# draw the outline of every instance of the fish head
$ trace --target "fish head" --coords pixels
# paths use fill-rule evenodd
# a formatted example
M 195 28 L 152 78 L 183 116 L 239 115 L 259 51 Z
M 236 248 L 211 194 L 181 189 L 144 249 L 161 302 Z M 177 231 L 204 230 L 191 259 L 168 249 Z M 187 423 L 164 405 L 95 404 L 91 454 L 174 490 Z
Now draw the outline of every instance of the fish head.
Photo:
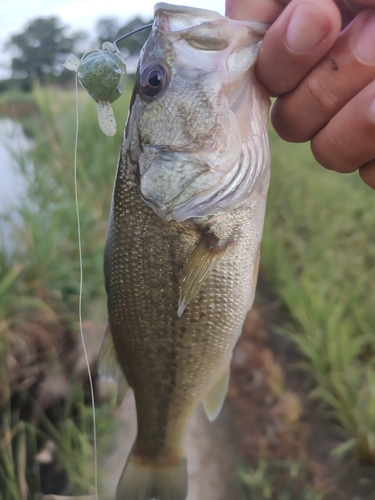
M 141 53 L 125 139 L 125 146 L 133 165 L 139 167 L 141 195 L 146 203 L 163 219 L 182 221 L 192 217 L 200 217 L 230 210 L 247 202 L 254 190 L 268 183 L 269 152 L 267 134 L 269 98 L 255 77 L 254 67 L 262 38 L 268 26 L 262 23 L 234 21 L 213 11 L 158 3 L 155 7 L 155 17 L 152 31 Z

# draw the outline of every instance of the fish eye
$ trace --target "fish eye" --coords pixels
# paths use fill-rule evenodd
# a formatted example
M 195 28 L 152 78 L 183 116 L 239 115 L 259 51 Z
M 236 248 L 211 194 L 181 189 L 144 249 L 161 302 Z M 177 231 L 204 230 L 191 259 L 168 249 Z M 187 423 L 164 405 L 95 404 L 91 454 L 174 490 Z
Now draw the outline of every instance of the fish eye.
M 163 77 L 162 72 L 158 69 L 154 69 L 149 73 L 148 78 L 148 83 L 151 88 L 155 89 L 160 88 L 163 82 Z
M 168 77 L 168 73 L 166 68 L 160 64 L 152 63 L 143 70 L 140 76 L 140 87 L 143 93 L 147 96 L 156 96 L 159 92 L 165 88 L 167 83 Z

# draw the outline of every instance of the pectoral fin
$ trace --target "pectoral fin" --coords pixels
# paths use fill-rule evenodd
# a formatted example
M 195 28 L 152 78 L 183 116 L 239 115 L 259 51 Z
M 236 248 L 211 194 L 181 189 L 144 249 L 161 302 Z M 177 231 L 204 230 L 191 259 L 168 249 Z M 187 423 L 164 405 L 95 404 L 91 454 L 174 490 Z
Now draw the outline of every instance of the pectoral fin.
M 212 421 L 217 417 L 221 409 L 227 393 L 230 374 L 230 367 L 223 373 L 221 375 L 215 383 L 215 384 L 203 401 L 203 405 L 206 413 L 209 420 Z
M 129 387 L 129 385 L 122 369 L 119 363 L 113 342 L 111 330 L 108 325 L 105 335 L 99 356 L 98 368 L 99 374 L 102 378 L 113 380 L 116 382 L 118 388 L 117 401 L 116 400 L 117 407 L 121 404 Z
M 218 240 L 212 233 L 207 232 L 193 252 L 187 264 L 183 274 L 179 300 L 178 316 L 180 317 L 188 304 L 198 292 L 201 286 L 219 262 L 225 251 L 228 241 L 224 241 Z

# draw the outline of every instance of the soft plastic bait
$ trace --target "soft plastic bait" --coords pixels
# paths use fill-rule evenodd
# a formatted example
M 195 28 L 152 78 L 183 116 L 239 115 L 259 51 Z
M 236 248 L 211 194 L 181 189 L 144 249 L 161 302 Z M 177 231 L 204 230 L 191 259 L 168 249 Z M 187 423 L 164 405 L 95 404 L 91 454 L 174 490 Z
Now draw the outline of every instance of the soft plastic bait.
M 102 47 L 102 50 L 96 49 L 90 51 L 84 55 L 81 61 L 72 53 L 64 65 L 69 70 L 77 72 L 78 79 L 82 85 L 93 99 L 98 103 L 98 119 L 101 130 L 108 136 L 113 136 L 116 132 L 116 121 L 111 104 L 123 94 L 126 82 L 126 64 L 116 46 L 109 42 L 105 42 Z
M 108 136 L 114 136 L 117 130 L 116 121 L 111 103 L 118 99 L 123 93 L 126 85 L 126 64 L 117 46 L 117 43 L 127 37 L 137 32 L 152 26 L 153 25 L 146 25 L 131 32 L 117 39 L 114 43 L 106 42 L 102 44 L 102 49 L 95 49 L 88 52 L 79 60 L 74 54 L 70 54 L 68 60 L 64 63 L 64 67 L 69 70 L 76 72 L 79 81 L 92 98 L 98 103 L 98 119 L 99 125 L 104 134 Z

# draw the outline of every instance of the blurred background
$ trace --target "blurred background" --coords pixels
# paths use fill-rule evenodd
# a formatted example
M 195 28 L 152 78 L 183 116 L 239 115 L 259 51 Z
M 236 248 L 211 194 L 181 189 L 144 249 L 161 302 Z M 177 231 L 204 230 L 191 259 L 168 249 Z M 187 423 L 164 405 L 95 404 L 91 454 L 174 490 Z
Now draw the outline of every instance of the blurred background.
M 212 500 L 231 498 L 265 500 L 362 500 L 375 498 L 375 311 L 375 195 L 355 174 L 342 176 L 322 169 L 313 159 L 308 144 L 284 144 L 271 129 L 272 171 L 262 249 L 260 278 L 256 300 L 234 354 L 229 392 L 222 414 L 212 427 L 197 417 L 188 436 L 193 485 L 189 500 Z M 79 269 L 73 177 L 75 118 L 74 74 L 61 67 L 71 51 L 78 56 L 152 20 L 153 4 L 145 1 L 124 7 L 123 3 L 18 1 L 1 6 L 0 113 L 0 500 L 39 500 L 50 495 L 93 496 L 93 457 L 92 414 L 89 386 L 79 336 L 78 315 Z M 83 252 L 83 315 L 96 396 L 100 469 L 100 491 L 104 498 L 114 498 L 108 480 L 116 444 L 134 432 L 134 414 L 131 401 L 125 403 L 126 412 L 116 412 L 114 389 L 99 383 L 95 365 L 106 324 L 106 302 L 102 273 L 103 251 L 114 175 L 139 51 L 148 35 L 147 31 L 123 42 L 120 47 L 130 70 L 126 92 L 114 105 L 119 131 L 113 139 L 102 135 L 97 123 L 96 105 L 83 90 L 79 91 L 80 128 L 77 161 Z M 214 0 L 189 4 L 224 12 L 224 5 Z M 222 479 L 217 492 L 217 477 Z

